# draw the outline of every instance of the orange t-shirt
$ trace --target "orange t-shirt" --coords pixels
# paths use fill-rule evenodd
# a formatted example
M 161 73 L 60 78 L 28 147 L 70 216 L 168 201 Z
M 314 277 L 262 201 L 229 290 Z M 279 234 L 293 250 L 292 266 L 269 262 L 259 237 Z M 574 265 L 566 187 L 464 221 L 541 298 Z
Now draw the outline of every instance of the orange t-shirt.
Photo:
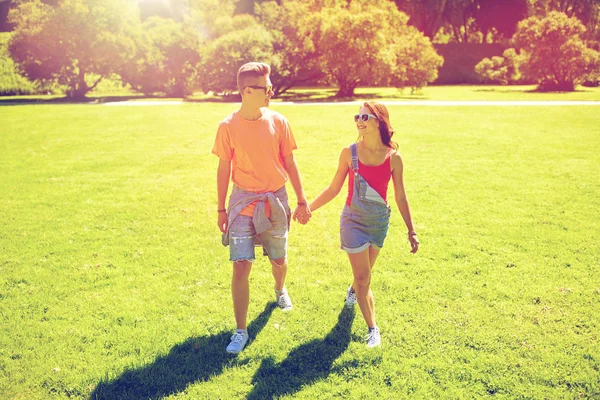
M 287 173 L 283 164 L 283 158 L 291 154 L 297 147 L 292 131 L 286 118 L 282 115 L 266 108 L 262 108 L 262 117 L 255 121 L 246 120 L 241 117 L 237 111 L 231 114 L 222 121 L 219 126 L 212 152 L 224 161 L 232 161 L 232 181 L 241 188 L 256 193 L 274 192 L 284 186 L 287 179 Z M 255 204 L 252 204 L 244 209 L 240 214 L 252 216 Z

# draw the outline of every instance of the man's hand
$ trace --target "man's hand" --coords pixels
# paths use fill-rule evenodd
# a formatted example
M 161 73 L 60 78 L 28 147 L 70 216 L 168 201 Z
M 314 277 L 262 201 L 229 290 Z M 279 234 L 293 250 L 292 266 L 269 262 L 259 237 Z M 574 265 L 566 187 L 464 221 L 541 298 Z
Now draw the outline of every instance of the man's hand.
M 309 206 L 306 204 L 300 204 L 302 205 L 298 205 L 293 213 L 293 217 L 294 221 L 296 221 L 304 225 L 305 224 L 309 221 L 312 215 Z
M 228 225 L 228 217 L 226 212 L 218 212 L 218 226 L 221 232 L 224 233 L 227 231 Z

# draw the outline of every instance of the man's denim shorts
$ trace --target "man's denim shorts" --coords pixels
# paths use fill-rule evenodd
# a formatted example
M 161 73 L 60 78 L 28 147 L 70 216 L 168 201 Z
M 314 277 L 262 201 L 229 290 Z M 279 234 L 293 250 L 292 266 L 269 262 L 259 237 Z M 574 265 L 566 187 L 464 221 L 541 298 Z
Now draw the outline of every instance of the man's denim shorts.
M 229 228 L 229 237 L 230 261 L 236 261 L 245 260 L 254 261 L 255 257 L 255 243 L 256 233 L 255 228 L 252 222 L 252 217 L 243 215 L 238 215 L 234 220 Z M 288 227 L 287 222 L 279 223 L 274 222 L 268 230 L 258 235 L 259 242 L 263 247 L 265 255 L 268 255 L 270 260 L 284 259 L 287 255 Z

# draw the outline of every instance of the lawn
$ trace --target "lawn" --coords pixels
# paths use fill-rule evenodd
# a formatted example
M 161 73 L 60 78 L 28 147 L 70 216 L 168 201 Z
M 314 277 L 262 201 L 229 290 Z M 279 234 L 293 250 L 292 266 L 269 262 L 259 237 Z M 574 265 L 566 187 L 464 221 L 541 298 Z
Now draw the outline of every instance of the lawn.
M 259 257 L 251 274 L 250 345 L 236 357 L 223 352 L 234 326 L 230 294 L 231 266 L 216 225 L 216 157 L 210 154 L 218 122 L 235 108 L 236 104 L 188 103 L 174 106 L 108 107 L 101 105 L 38 104 L 0 107 L 0 385 L 1 399 L 95 398 L 110 399 L 184 398 L 188 399 L 361 398 L 593 398 L 600 398 L 600 282 L 597 275 L 600 264 L 600 109 L 596 106 L 560 107 L 427 107 L 396 105 L 389 107 L 405 166 L 405 181 L 422 247 L 411 256 L 400 214 L 393 210 L 390 233 L 374 271 L 373 285 L 383 346 L 375 350 L 364 347 L 366 328 L 360 312 L 343 311 L 343 298 L 352 276 L 346 255 L 338 248 L 339 215 L 344 199 L 342 195 L 315 213 L 308 226 L 294 224 L 290 235 L 288 287 L 295 309 L 286 315 L 275 309 L 269 263 Z M 271 107 L 287 115 L 301 148 L 295 153 L 309 199 L 315 196 L 331 181 L 341 148 L 356 139 L 352 105 L 275 105 Z

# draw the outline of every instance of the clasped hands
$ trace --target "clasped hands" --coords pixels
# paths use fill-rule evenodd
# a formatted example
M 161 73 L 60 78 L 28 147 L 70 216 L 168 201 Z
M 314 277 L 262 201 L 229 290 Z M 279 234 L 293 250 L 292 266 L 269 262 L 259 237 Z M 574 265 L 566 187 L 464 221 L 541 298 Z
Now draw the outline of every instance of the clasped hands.
M 312 215 L 309 206 L 306 204 L 302 204 L 297 206 L 293 213 L 293 220 L 298 222 L 304 225 L 305 224 L 309 221 Z

